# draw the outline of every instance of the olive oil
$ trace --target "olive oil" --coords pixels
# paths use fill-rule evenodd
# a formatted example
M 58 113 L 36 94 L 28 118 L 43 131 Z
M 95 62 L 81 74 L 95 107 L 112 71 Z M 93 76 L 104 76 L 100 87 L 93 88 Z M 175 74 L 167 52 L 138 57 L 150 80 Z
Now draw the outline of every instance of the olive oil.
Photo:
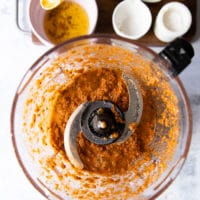
M 77 3 L 70 1 L 64 1 L 57 7 L 52 10 L 47 11 L 47 12 L 44 19 L 44 26 L 45 32 L 47 36 L 52 43 L 57 44 L 69 39 L 73 38 L 78 36 L 87 34 L 89 30 L 89 19 L 87 14 L 83 7 Z

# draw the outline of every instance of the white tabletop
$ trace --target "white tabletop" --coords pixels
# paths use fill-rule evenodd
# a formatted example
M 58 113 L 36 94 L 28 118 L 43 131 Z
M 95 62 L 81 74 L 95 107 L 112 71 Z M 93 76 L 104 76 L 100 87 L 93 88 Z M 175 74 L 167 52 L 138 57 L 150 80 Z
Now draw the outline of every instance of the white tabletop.
M 0 5 L 0 61 L 1 59 L 0 68 L 0 199 L 25 200 L 43 200 L 45 199 L 31 184 L 26 178 L 21 169 L 16 159 L 11 140 L 10 125 L 10 112 L 13 99 L 17 86 L 23 75 L 33 62 L 48 49 L 47 47 L 33 44 L 30 38 L 30 35 L 22 33 L 17 29 L 15 21 L 15 1 L 11 0 L 1 0 Z M 200 38 L 193 43 L 196 54 L 191 65 L 180 75 L 180 77 L 185 87 L 189 97 L 193 114 L 193 136 L 190 151 L 186 162 L 180 174 L 173 184 L 157 199 L 162 200 L 198 200 L 200 197 Z M 200 20 L 200 1 L 198 1 L 198 17 Z M 200 36 L 200 28 L 198 28 L 198 36 Z M 159 51 L 159 48 L 154 48 L 155 51 Z

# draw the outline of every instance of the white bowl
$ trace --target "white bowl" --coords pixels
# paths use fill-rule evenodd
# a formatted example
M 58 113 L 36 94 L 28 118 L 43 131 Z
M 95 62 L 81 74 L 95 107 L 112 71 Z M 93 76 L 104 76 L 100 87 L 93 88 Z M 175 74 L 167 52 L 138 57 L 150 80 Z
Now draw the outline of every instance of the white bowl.
M 192 15 L 190 11 L 187 6 L 186 7 L 183 3 L 177 2 L 171 2 L 164 5 L 159 12 L 156 18 L 155 24 L 154 27 L 154 32 L 157 38 L 162 41 L 165 42 L 170 42 L 174 40 L 174 39 L 183 35 L 188 31 L 192 23 Z
M 163 0 L 143 0 L 144 2 L 151 3 L 156 3 L 161 1 Z
M 135 40 L 140 38 L 147 33 L 151 26 L 152 22 L 152 16 L 150 10 L 142 1 L 138 0 L 125 0 L 118 4 L 113 13 L 112 20 L 114 31 L 119 35 L 126 38 Z
M 48 38 L 45 32 L 43 22 L 44 24 L 44 18 L 47 11 L 42 8 L 40 4 L 40 0 L 30 0 L 29 2 L 28 11 L 29 23 L 32 31 L 37 38 L 44 44 L 48 46 L 52 46 L 56 45 L 52 43 Z M 88 34 L 90 34 L 94 32 L 96 25 L 98 17 L 98 10 L 96 0 L 69 0 L 77 3 L 85 9 L 85 10 L 88 15 L 89 21 L 89 29 Z M 66 1 L 68 0 L 64 0 Z

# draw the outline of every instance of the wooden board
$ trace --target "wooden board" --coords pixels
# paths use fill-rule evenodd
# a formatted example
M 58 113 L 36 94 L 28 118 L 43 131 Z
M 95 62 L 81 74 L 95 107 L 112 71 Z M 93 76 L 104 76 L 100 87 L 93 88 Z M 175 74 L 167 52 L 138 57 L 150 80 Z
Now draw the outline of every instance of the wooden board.
M 95 31 L 95 33 L 109 33 L 114 34 L 114 31 L 112 25 L 112 15 L 114 8 L 123 0 L 95 0 L 97 1 L 99 13 L 97 25 Z M 165 44 L 157 39 L 153 32 L 153 27 L 155 19 L 159 11 L 163 5 L 169 2 L 171 2 L 174 0 L 162 0 L 161 2 L 155 3 L 146 3 L 147 5 L 150 9 L 152 14 L 153 21 L 151 28 L 148 33 L 138 40 L 136 40 L 146 45 L 153 46 L 164 46 Z M 196 33 L 197 19 L 197 0 L 179 0 L 178 2 L 184 3 L 190 10 L 192 14 L 192 25 L 188 32 L 183 37 L 189 41 L 192 41 L 194 38 Z M 32 38 L 33 42 L 38 44 L 40 43 L 37 38 L 33 35 L 32 34 Z

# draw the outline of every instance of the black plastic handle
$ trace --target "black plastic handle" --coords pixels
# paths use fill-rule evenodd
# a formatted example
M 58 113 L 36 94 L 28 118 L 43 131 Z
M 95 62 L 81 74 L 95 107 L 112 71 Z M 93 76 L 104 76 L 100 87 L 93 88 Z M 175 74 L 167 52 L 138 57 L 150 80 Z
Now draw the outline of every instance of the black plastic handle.
M 186 68 L 191 62 L 191 60 L 194 55 L 194 50 L 191 44 L 184 39 L 182 38 L 177 38 L 163 49 L 159 54 L 161 57 L 171 63 L 170 64 L 170 65 L 173 76 L 176 76 Z

